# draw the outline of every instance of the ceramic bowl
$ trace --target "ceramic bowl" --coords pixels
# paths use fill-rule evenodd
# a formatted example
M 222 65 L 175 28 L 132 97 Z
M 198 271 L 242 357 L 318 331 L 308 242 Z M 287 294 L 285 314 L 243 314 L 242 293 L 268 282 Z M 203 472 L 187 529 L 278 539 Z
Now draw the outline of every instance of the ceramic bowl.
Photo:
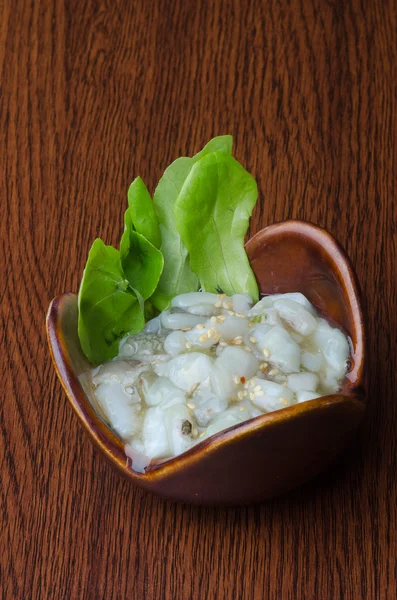
M 94 408 L 95 404 L 87 374 L 91 366 L 82 353 L 77 334 L 77 296 L 71 293 L 58 296 L 51 303 L 47 317 L 48 340 L 55 368 L 71 405 L 91 440 L 111 463 L 134 484 L 173 500 L 212 505 L 234 505 L 255 503 L 286 492 L 310 479 L 331 462 L 344 448 L 357 430 L 365 409 L 365 332 L 358 283 L 349 259 L 331 235 L 319 227 L 301 221 L 287 221 L 269 226 L 258 233 L 246 244 L 246 250 L 262 294 L 301 292 L 312 302 L 319 312 L 344 330 L 350 337 L 352 352 L 350 368 L 340 392 L 286 408 L 248 421 L 223 431 L 200 443 L 186 453 L 172 459 L 152 461 L 144 473 L 135 472 L 125 452 L 124 443 L 114 434 Z

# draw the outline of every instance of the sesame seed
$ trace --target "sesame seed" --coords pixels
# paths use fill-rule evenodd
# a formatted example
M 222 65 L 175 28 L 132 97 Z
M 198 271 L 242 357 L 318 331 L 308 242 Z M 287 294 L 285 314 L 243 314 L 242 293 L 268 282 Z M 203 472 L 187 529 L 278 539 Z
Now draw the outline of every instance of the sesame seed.
M 193 328 L 189 327 L 186 327 L 181 329 L 183 330 L 181 331 L 185 332 L 189 331 Z
M 205 435 L 205 431 L 201 432 L 203 433 L 200 433 L 199 437 L 201 438 Z
M 222 341 L 218 344 L 223 347 L 229 346 L 228 345 L 226 342 Z
M 195 328 L 200 329 L 205 329 L 205 325 L 203 324 L 199 324 L 195 326 L 197 327 Z
M 223 294 L 218 294 L 217 296 L 219 299 L 224 300 L 226 298 L 226 294 L 222 293 Z
M 215 324 L 217 322 L 217 318 L 214 316 L 212 316 L 210 320 L 212 324 Z
M 252 343 L 255 344 L 257 343 L 257 339 L 253 336 L 249 336 L 251 337 L 249 338 Z
M 275 368 L 274 368 L 270 370 L 268 374 L 270 375 L 268 376 L 274 376 L 279 374 L 279 369 Z
M 185 345 L 187 349 L 191 349 L 192 345 L 190 342 L 186 342 L 186 343 Z
M 236 375 L 235 375 L 233 379 L 236 384 L 240 384 L 240 377 Z
M 285 397 L 281 397 L 280 400 L 284 405 L 288 405 L 288 401 Z
M 223 308 L 231 310 L 233 307 L 232 303 L 230 302 L 223 302 L 222 304 Z
M 218 315 L 220 316 L 216 317 L 216 320 L 219 322 L 223 323 L 225 320 L 225 316 L 223 315 Z
M 271 357 L 270 356 L 270 351 L 266 348 L 264 348 L 263 351 L 263 353 L 266 357 L 267 358 Z
M 242 336 L 236 336 L 232 341 L 233 344 L 237 345 L 241 345 L 243 342 Z
M 198 436 L 198 432 L 197 428 L 193 428 L 192 433 L 193 437 L 197 437 Z
M 262 362 L 260 366 L 261 369 L 266 368 L 268 367 L 268 363 L 264 362 Z
M 239 391 L 238 394 L 238 398 L 241 400 L 243 400 L 244 396 L 244 392 L 243 391 Z
M 196 405 L 194 403 L 188 402 L 187 405 L 187 407 L 193 410 L 195 407 L 196 409 Z
M 222 301 L 217 301 L 219 302 L 216 302 L 214 306 L 216 307 L 214 308 L 221 308 L 222 306 Z
M 215 332 L 215 330 L 211 328 L 210 328 L 207 333 L 207 337 L 209 338 L 213 337 L 213 336 Z
M 235 314 L 232 310 L 228 310 L 228 315 L 230 316 L 234 316 Z
M 239 312 L 235 312 L 235 315 L 240 318 L 245 318 L 245 315 Z
M 254 401 L 255 395 L 252 391 L 249 395 L 249 396 L 252 401 L 253 399 Z
M 260 385 L 256 385 L 254 388 L 254 392 L 262 391 L 260 390 L 262 389 Z
M 252 353 L 252 351 L 250 347 L 246 346 L 245 345 L 243 349 L 248 352 L 251 353 Z
M 204 342 L 208 339 L 207 336 L 208 335 L 202 335 L 199 337 L 199 341 Z

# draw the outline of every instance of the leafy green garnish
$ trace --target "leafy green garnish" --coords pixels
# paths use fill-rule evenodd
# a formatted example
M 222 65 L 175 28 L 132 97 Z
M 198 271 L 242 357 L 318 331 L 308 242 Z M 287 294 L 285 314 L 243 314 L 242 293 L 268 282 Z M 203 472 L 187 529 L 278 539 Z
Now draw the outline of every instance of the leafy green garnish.
M 248 293 L 256 302 L 258 298 L 258 287 L 244 248 L 244 237 L 247 231 L 250 217 L 257 198 L 257 186 L 253 177 L 231 156 L 223 152 L 214 152 L 204 157 L 194 165 L 186 179 L 175 203 L 174 210 L 175 224 L 189 254 L 191 267 L 197 275 L 204 290 L 212 292 L 221 291 L 229 295 L 237 293 Z
M 131 207 L 129 207 L 125 214 L 125 230 L 122 236 L 120 247 L 120 251 L 121 263 L 125 276 L 129 282 L 130 286 L 142 296 L 143 300 L 147 300 L 154 292 L 158 284 L 163 267 L 164 261 L 162 253 L 142 235 L 134 230 L 134 224 L 131 213 Z
M 111 246 L 106 246 L 100 239 L 96 239 L 90 250 L 81 283 L 78 298 L 78 333 L 83 352 L 92 363 L 97 364 L 110 360 L 118 354 L 119 340 L 128 333 L 136 333 L 144 327 L 144 316 L 138 299 L 123 271 L 119 252 Z
M 248 221 L 257 197 L 256 182 L 231 155 L 232 136 L 219 136 L 210 141 L 200 152 L 191 158 L 183 157 L 176 160 L 167 168 L 156 189 L 153 202 L 145 185 L 139 177 L 134 180 L 128 191 L 128 208 L 125 214 L 125 227 L 120 244 L 120 251 L 106 245 L 99 239 L 95 240 L 90 250 L 79 291 L 78 302 L 78 333 L 83 351 L 92 363 L 97 364 L 110 360 L 118 354 L 119 342 L 125 335 L 139 332 L 144 326 L 146 320 L 152 318 L 157 311 L 168 307 L 173 297 L 181 293 L 196 291 L 201 287 L 205 290 L 230 294 L 238 292 L 249 293 L 255 301 L 258 296 L 258 288 L 244 249 L 244 237 L 248 227 Z
M 131 184 L 128 191 L 128 197 L 129 213 L 134 229 L 140 234 L 145 237 L 147 241 L 157 248 L 161 247 L 161 238 L 160 229 L 151 197 L 144 183 L 140 177 L 137 177 Z
M 182 241 L 176 226 L 174 216 L 174 208 L 175 202 L 191 170 L 196 163 L 205 156 L 216 151 L 221 151 L 230 154 L 232 149 L 232 137 L 227 135 L 214 138 L 197 154 L 193 158 L 182 157 L 177 159 L 167 168 L 159 182 L 154 194 L 154 202 L 160 226 L 162 242 L 161 249 L 164 256 L 164 267 L 156 293 L 153 297 L 153 303 L 161 310 L 167 307 L 172 298 L 176 295 L 198 289 L 198 280 L 196 275 L 190 267 L 187 249 Z

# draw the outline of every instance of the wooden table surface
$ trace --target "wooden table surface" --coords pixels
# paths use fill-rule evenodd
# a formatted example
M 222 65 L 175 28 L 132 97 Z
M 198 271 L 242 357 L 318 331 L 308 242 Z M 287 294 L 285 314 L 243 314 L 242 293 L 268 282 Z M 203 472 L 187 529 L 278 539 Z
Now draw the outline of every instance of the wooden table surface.
M 396 183 L 397 106 L 396 85 L 397 5 L 386 0 L 288 0 L 251 1 L 159 0 L 111 1 L 3 0 L 0 21 L 1 342 L 0 465 L 0 595 L 2 599 L 262 600 L 395 599 L 397 594 L 397 407 L 396 398 L 397 308 L 396 279 L 397 226 Z M 128 184 L 139 173 L 152 191 L 165 167 L 176 157 L 198 151 L 214 134 L 233 133 L 236 156 L 259 181 L 260 198 L 251 222 L 251 234 L 269 223 L 287 218 L 303 218 L 326 227 L 345 246 L 354 263 L 368 303 L 369 390 L 367 415 L 357 439 L 338 463 L 309 484 L 286 496 L 256 507 L 228 509 L 175 505 L 140 491 L 121 479 L 92 447 L 71 410 L 51 365 L 43 321 L 52 296 L 77 289 L 89 246 L 96 236 L 116 245 L 121 231 Z

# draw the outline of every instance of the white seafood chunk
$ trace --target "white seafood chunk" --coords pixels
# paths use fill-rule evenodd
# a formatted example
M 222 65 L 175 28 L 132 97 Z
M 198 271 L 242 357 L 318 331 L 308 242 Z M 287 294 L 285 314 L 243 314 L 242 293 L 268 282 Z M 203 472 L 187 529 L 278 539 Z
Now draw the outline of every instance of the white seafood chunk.
M 257 371 L 259 366 L 259 362 L 252 354 L 238 347 L 226 347 L 216 360 L 210 376 L 211 386 L 212 390 L 218 397 L 224 399 L 236 397 L 239 383 L 238 381 L 241 377 L 248 379 L 254 375 Z
M 302 294 L 298 292 L 294 292 L 294 293 L 276 294 L 266 296 L 261 299 L 249 312 L 249 316 L 254 316 L 263 314 L 264 309 L 270 309 L 277 300 L 282 299 L 291 300 L 299 304 L 305 308 L 308 312 L 314 316 L 316 316 L 316 312 L 315 309 L 308 299 Z
M 314 316 L 304 308 L 301 304 L 289 299 L 279 299 L 274 302 L 274 306 L 281 318 L 287 322 L 295 331 L 301 335 L 306 336 L 311 335 L 315 330 L 317 326 L 317 322 Z
M 319 394 L 312 391 L 307 391 L 301 390 L 296 393 L 297 404 L 298 403 L 300 403 L 312 400 L 320 397 L 320 395 Z
M 298 372 L 300 368 L 300 347 L 291 337 L 287 331 L 280 326 L 274 326 L 264 335 L 258 339 L 258 346 L 261 350 L 266 360 L 280 368 L 284 373 Z
M 316 374 L 312 373 L 304 372 L 306 373 L 292 374 L 287 377 L 287 386 L 291 391 L 295 392 L 303 390 L 315 392 L 319 383 L 319 379 Z
M 144 447 L 144 453 L 151 458 L 158 458 L 165 457 L 170 455 L 170 447 L 168 439 L 164 416 L 164 410 L 158 406 L 152 407 L 147 410 L 142 429 L 142 440 Z
M 218 414 L 226 410 L 228 406 L 227 400 L 219 398 L 213 394 L 210 390 L 202 390 L 200 385 L 199 391 L 193 394 L 191 401 L 195 406 L 193 410 L 194 415 L 199 426 L 204 427 Z
M 151 334 L 142 332 L 133 336 L 128 336 L 121 341 L 119 347 L 119 354 L 116 360 L 130 358 L 147 364 L 156 359 L 161 355 L 164 355 L 164 336 L 160 334 Z
M 164 345 L 164 350 L 172 356 L 176 356 L 181 353 L 186 351 L 186 342 L 187 340 L 184 333 L 178 330 L 174 330 L 165 338 Z
M 175 404 L 181 404 L 185 403 L 186 399 L 184 392 L 179 388 L 177 388 L 167 377 L 158 377 L 145 391 L 145 401 L 150 406 L 161 405 L 161 407 L 166 408 Z
M 172 301 L 172 306 L 185 311 L 193 315 L 208 316 L 219 314 L 220 310 L 219 303 L 221 298 L 216 294 L 205 292 L 191 292 L 193 293 L 182 294 L 176 297 Z
M 113 429 L 118 433 L 123 440 L 127 441 L 140 429 L 142 418 L 140 414 L 141 410 L 140 398 L 136 391 L 136 389 L 124 384 L 112 382 L 104 383 L 99 384 L 95 391 L 95 396 L 106 419 L 111 424 Z
M 225 341 L 230 341 L 240 336 L 244 336 L 248 331 L 249 326 L 247 319 L 235 316 L 226 316 L 224 321 L 222 322 L 217 321 L 212 327 L 219 333 Z
M 143 332 L 148 333 L 157 333 L 160 331 L 161 327 L 161 318 L 159 314 L 158 316 L 148 321 L 145 326 L 143 330 Z
M 211 422 L 206 431 L 204 438 L 205 439 L 223 430 L 228 428 L 239 424 L 245 420 L 245 418 L 241 410 L 241 416 L 236 413 L 231 413 L 227 411 L 221 414 Z
M 189 314 L 182 312 L 177 312 L 163 311 L 161 314 L 161 323 L 164 328 L 173 330 L 189 328 L 192 328 L 204 321 L 202 317 Z
M 182 354 L 172 359 L 168 364 L 167 375 L 174 385 L 183 390 L 188 391 L 208 377 L 214 362 L 212 358 L 204 354 L 196 352 L 192 352 L 187 354 Z
M 105 363 L 97 367 L 92 370 L 92 382 L 94 386 L 98 386 L 101 383 L 121 383 L 127 386 L 130 385 L 134 385 L 139 376 L 143 371 L 147 370 L 147 366 L 137 361 L 132 361 L 118 360 Z
M 180 405 L 175 405 L 165 410 L 164 417 L 166 427 L 169 446 L 173 455 L 177 455 L 185 451 L 191 447 L 193 442 L 191 434 L 195 425 L 193 421 L 192 415 L 186 405 L 178 404 Z
M 266 412 L 276 411 L 291 405 L 293 402 L 294 397 L 292 391 L 282 385 L 259 378 L 253 378 L 250 383 L 249 392 L 250 390 L 250 398 L 252 402 Z
M 315 372 L 319 372 L 322 367 L 324 362 L 324 358 L 321 352 L 317 352 L 316 355 L 306 351 L 302 351 L 301 356 L 301 363 L 303 367 L 309 371 Z
M 330 367 L 327 367 L 320 377 L 321 385 L 323 392 L 328 394 L 332 393 L 337 392 L 340 387 L 340 380 L 339 373 L 334 370 Z
M 322 352 L 327 363 L 336 372 L 338 377 L 341 377 L 346 371 L 347 361 L 349 354 L 349 347 L 347 339 L 339 329 L 330 327 L 330 325 L 323 319 L 319 319 L 317 329 L 313 337 L 314 341 Z
M 252 306 L 253 302 L 251 297 L 247 294 L 234 294 L 231 298 L 234 312 L 240 313 L 246 315 Z
M 193 347 L 199 349 L 209 349 L 218 342 L 220 337 L 218 333 L 214 328 L 213 324 L 208 320 L 205 325 L 199 327 L 198 326 L 185 333 L 187 342 Z M 210 337 L 208 337 L 208 334 L 211 329 Z

